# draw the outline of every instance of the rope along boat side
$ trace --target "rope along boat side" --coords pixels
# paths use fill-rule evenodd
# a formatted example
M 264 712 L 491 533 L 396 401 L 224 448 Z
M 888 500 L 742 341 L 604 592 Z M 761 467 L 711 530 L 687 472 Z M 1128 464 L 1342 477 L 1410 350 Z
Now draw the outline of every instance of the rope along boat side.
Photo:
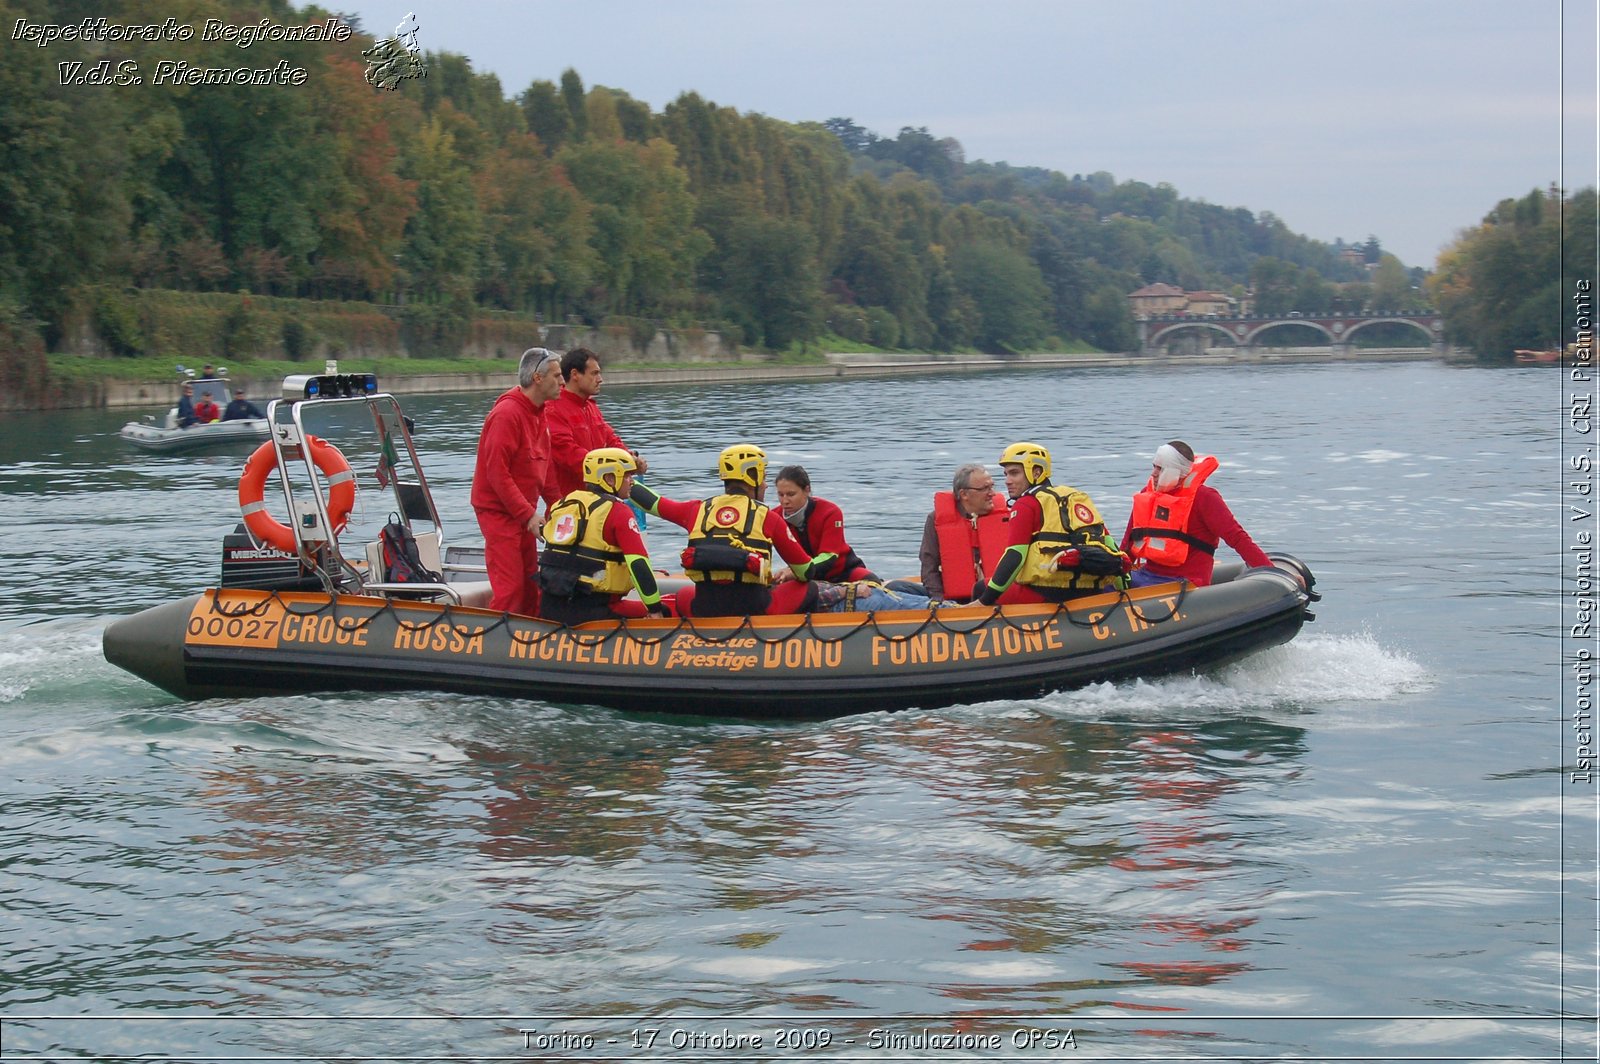
M 376 380 L 291 379 L 292 402 L 270 404 L 279 476 L 292 515 L 293 553 L 246 543 L 238 551 L 280 555 L 273 577 L 217 587 L 113 622 L 103 636 L 107 660 L 184 699 L 338 690 L 438 690 L 597 705 L 633 711 L 761 718 L 803 718 L 1029 697 L 1089 683 L 1215 667 L 1294 638 L 1316 596 L 1312 572 L 1291 555 L 1273 555 L 1273 568 L 1220 567 L 1209 587 L 1170 584 L 1044 605 L 709 619 L 678 618 L 596 622 L 570 629 L 544 620 L 489 611 L 481 550 L 447 544 L 397 400 L 376 392 Z M 426 565 L 441 575 L 438 583 L 386 583 L 378 544 L 366 543 L 363 559 L 343 556 L 302 418 L 319 405 L 367 403 L 376 425 L 380 483 L 394 492 L 400 518 L 432 526 L 415 534 Z M 309 503 L 294 492 L 290 472 L 310 482 Z

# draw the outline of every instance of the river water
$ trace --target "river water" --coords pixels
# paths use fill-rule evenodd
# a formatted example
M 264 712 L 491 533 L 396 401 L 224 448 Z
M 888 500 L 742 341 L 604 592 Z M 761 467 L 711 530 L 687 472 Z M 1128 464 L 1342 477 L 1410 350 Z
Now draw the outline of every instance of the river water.
M 1119 531 L 1155 444 L 1177 435 L 1222 458 L 1216 484 L 1260 544 L 1305 558 L 1326 597 L 1296 640 L 1214 674 L 1101 686 L 1039 698 L 797 724 L 654 718 L 543 702 L 429 694 L 282 697 L 183 703 L 104 663 L 98 643 L 106 621 L 212 582 L 243 455 L 146 457 L 119 443 L 120 412 L 14 415 L 0 444 L 7 591 L 0 603 L 0 1057 L 243 1059 L 1139 1059 L 1548 1060 L 1596 1058 L 1595 787 L 1581 782 L 1563 687 L 1564 423 L 1561 371 L 1404 364 L 1019 371 L 845 382 L 606 390 L 607 417 L 652 462 L 651 484 L 672 497 L 705 494 L 719 448 L 745 438 L 809 469 L 818 492 L 844 506 L 852 543 L 878 572 L 913 573 L 923 514 L 955 465 L 1031 437 L 1056 453 L 1056 479 L 1090 491 Z M 407 399 L 448 532 L 475 535 L 466 500 L 485 394 Z M 673 558 L 682 534 L 651 526 L 656 555 Z

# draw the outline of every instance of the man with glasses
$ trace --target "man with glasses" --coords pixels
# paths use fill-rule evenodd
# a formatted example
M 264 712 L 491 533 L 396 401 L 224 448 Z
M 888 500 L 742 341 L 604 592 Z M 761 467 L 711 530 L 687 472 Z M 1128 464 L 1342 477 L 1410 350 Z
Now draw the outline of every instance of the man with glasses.
M 950 492 L 935 492 L 933 512 L 926 519 L 919 555 L 923 587 L 931 600 L 968 601 L 974 596 L 987 573 L 997 564 L 1008 543 L 1007 524 L 1009 517 L 1005 496 L 995 491 L 995 481 L 984 465 L 968 462 L 955 471 Z
M 517 384 L 499 397 L 487 415 L 480 436 L 470 499 L 485 540 L 486 563 L 493 594 L 490 609 L 532 616 L 539 610 L 537 502 L 543 497 L 547 506 L 561 498 L 549 473 L 551 449 L 544 408 L 562 388 L 559 356 L 541 347 L 525 350 L 519 363 Z

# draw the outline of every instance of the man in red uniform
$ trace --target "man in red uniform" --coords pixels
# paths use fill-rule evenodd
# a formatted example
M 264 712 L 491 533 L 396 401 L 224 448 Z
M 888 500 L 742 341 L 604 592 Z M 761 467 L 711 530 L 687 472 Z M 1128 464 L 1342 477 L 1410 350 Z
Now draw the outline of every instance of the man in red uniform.
M 540 574 L 542 617 L 571 625 L 612 618 L 665 614 L 658 585 L 633 512 L 626 500 L 633 486 L 637 460 L 622 448 L 600 448 L 589 453 L 584 462 L 585 485 L 549 508 L 544 528 L 545 549 Z M 639 592 L 639 601 L 623 598 L 631 589 Z
M 521 356 L 517 384 L 498 398 L 485 419 L 479 442 L 470 499 L 485 539 L 486 564 L 493 593 L 491 609 L 533 616 L 539 610 L 537 501 L 542 497 L 547 505 L 561 498 L 549 476 L 550 442 L 544 411 L 561 387 L 560 358 L 543 348 L 531 348 Z
M 1132 587 L 1187 579 L 1197 586 L 1210 585 L 1218 541 L 1227 542 L 1251 568 L 1272 565 L 1271 560 L 1242 527 L 1218 492 L 1203 482 L 1219 465 L 1213 456 L 1196 457 L 1192 448 L 1182 440 L 1171 441 L 1157 449 L 1150 479 L 1144 489 L 1134 496 L 1133 508 L 1121 548 L 1142 564 L 1129 575 Z
M 829 553 L 813 557 L 799 544 L 782 513 L 763 505 L 767 461 L 765 452 L 755 445 L 739 444 L 726 448 L 719 457 L 719 474 L 723 482 L 723 493 L 703 501 L 677 501 L 664 498 L 642 484 L 633 485 L 632 501 L 689 531 L 688 545 L 683 554 L 686 575 L 694 582 L 692 601 L 687 611 L 683 608 L 684 592 L 679 593 L 677 612 L 702 618 L 766 614 L 772 603 L 772 557 L 774 552 L 793 569 L 798 582 L 806 582 L 813 567 L 824 569 L 836 558 Z
M 1008 493 L 1013 501 L 1008 547 L 975 601 L 983 605 L 1050 602 L 1059 603 L 1119 587 L 1126 557 L 1114 546 L 1095 505 L 1086 493 L 1065 485 L 1053 485 L 1050 479 L 1052 463 L 1048 450 L 1035 442 L 1018 442 L 1007 447 L 1000 458 Z
M 603 383 L 600 361 L 594 351 L 579 346 L 568 351 L 561 358 L 562 375 L 565 383 L 557 399 L 546 411 L 551 440 L 553 473 L 559 498 L 583 487 L 583 459 L 591 451 L 609 446 L 631 451 L 605 420 L 594 399 Z M 641 476 L 648 471 L 648 463 L 640 458 L 637 471 Z
M 193 412 L 197 423 L 206 424 L 219 420 L 222 412 L 212 398 L 212 393 L 207 390 L 202 392 L 200 401 L 194 404 Z

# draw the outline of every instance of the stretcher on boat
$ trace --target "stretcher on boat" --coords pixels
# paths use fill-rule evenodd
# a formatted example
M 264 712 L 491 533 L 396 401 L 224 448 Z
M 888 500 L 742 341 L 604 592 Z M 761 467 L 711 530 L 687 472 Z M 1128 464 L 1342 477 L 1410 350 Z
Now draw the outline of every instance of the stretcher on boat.
M 816 718 L 863 712 L 1026 698 L 1094 682 L 1211 669 L 1295 637 L 1317 596 L 1310 569 L 1290 555 L 1276 555 L 1270 569 L 1219 565 L 1215 584 L 1201 588 L 1176 583 L 1083 598 L 1064 604 L 726 618 L 643 618 L 566 627 L 540 619 L 491 611 L 481 548 L 447 544 L 397 401 L 370 380 L 291 378 L 295 401 L 270 404 L 276 470 L 293 520 L 286 525 L 256 523 L 231 537 L 220 586 L 114 621 L 103 634 L 106 659 L 182 699 L 343 690 L 437 690 L 610 707 L 626 711 L 754 718 Z M 380 482 L 395 492 L 396 515 L 414 531 L 422 561 L 438 582 L 386 582 L 381 543 L 366 542 L 359 557 L 345 557 L 326 499 L 340 497 L 314 455 L 302 417 L 320 405 L 356 402 L 370 406 L 378 436 Z M 313 486 L 309 501 L 295 497 L 290 474 Z

